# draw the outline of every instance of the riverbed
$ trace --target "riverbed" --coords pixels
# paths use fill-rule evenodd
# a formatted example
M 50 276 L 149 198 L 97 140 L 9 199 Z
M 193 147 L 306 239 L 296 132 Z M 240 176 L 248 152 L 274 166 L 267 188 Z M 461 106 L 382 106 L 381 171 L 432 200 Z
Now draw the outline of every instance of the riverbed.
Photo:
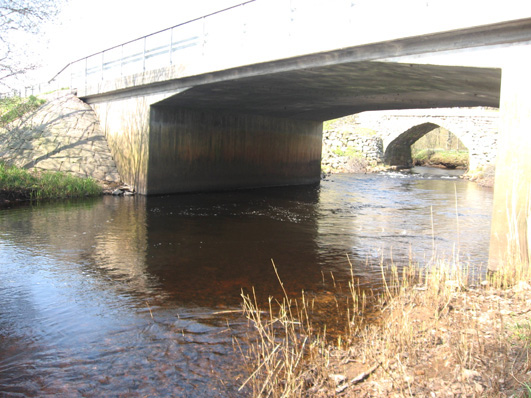
M 245 377 L 240 354 L 234 349 L 233 339 L 245 335 L 249 324 L 240 316 L 241 292 L 255 290 L 259 300 L 281 293 L 272 265 L 273 261 L 289 294 L 298 295 L 302 290 L 319 296 L 350 277 L 350 263 L 362 289 L 378 288 L 381 276 L 380 263 L 407 264 L 411 259 L 428 266 L 434 255 L 459 261 L 477 273 L 487 261 L 493 191 L 436 169 L 414 168 L 412 173 L 358 174 L 334 174 L 318 185 L 203 194 L 172 195 L 156 197 L 113 197 L 35 204 L 0 210 L 0 392 L 2 396 L 100 396 L 244 397 L 247 392 L 238 390 Z

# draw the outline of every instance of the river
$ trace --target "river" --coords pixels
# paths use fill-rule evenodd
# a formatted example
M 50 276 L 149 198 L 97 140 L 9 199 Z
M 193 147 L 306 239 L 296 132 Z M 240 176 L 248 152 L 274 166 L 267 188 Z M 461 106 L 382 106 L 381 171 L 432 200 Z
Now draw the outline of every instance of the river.
M 361 287 L 377 287 L 380 280 L 380 259 L 401 264 L 412 258 L 426 265 L 433 253 L 446 258 L 459 258 L 475 271 L 487 261 L 493 191 L 436 170 L 416 168 L 413 173 L 361 174 L 336 174 L 315 186 L 263 189 L 232 192 L 151 197 L 109 197 L 28 205 L 0 210 L 0 395 L 9 397 L 104 396 L 246 397 L 246 391 L 237 391 L 243 380 L 240 355 L 234 350 L 232 339 L 246 333 L 248 325 L 239 313 L 242 292 L 255 288 L 260 299 L 281 291 L 272 266 L 273 260 L 289 293 L 326 291 L 349 276 L 349 258 Z

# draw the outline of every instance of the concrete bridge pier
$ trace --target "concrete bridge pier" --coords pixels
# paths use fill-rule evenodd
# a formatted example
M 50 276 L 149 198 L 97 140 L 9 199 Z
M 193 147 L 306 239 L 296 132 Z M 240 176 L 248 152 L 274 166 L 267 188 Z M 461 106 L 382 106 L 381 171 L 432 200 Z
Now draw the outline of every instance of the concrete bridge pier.
M 136 188 L 136 192 L 146 195 L 207 191 L 316 183 L 320 180 L 320 170 L 322 139 L 322 122 L 284 118 L 280 117 L 211 110 L 207 107 L 188 109 L 171 103 L 180 93 L 148 95 L 92 103 L 105 131 L 111 151 L 123 180 Z
M 524 54 L 526 47 L 523 47 L 517 62 L 513 62 L 508 66 L 503 68 L 501 89 L 500 110 L 501 115 L 500 126 L 499 146 L 497 158 L 489 260 L 489 269 L 496 270 L 506 263 L 509 267 L 521 264 L 528 267 L 530 258 L 531 236 L 531 128 L 531 76 L 529 72 L 528 54 Z
M 163 102 L 151 106 L 150 117 L 149 153 L 147 176 L 147 188 L 141 193 L 150 194 L 206 191 L 317 183 L 320 179 L 320 172 L 322 137 L 322 122 L 281 118 L 260 115 L 219 112 L 212 110 L 177 108 Z

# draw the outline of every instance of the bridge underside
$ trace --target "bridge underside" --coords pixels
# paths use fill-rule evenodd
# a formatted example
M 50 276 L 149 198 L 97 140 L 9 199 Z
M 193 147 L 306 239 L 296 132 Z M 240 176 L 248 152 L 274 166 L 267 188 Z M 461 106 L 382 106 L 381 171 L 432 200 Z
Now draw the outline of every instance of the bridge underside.
M 243 78 L 235 78 L 208 84 L 197 85 L 163 101 L 163 105 L 181 108 L 206 110 L 227 113 L 240 113 L 292 119 L 322 121 L 369 110 L 473 106 L 498 106 L 501 78 L 501 69 L 374 62 L 367 61 L 278 72 Z
M 114 98 L 88 100 L 100 115 L 122 175 L 143 194 L 156 194 L 285 185 L 305 184 L 320 181 L 322 121 L 368 110 L 470 106 L 498 106 L 501 77 L 500 69 L 373 62 L 367 61 L 281 71 L 269 71 L 238 79 L 238 70 L 234 70 L 230 76 L 215 82 L 198 84 L 192 87 L 172 87 L 172 91 L 165 91 L 162 86 L 158 92 L 138 90 L 135 97 L 118 92 Z

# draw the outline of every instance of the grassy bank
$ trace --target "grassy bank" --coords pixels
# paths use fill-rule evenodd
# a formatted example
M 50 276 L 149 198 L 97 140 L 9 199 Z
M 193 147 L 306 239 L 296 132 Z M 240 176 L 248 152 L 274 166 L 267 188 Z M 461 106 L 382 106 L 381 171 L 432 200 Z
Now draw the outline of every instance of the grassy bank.
M 439 166 L 452 169 L 459 168 L 464 169 L 468 167 L 468 157 L 469 159 L 468 151 L 449 150 L 429 149 L 424 149 L 413 153 L 412 154 L 412 158 L 414 165 L 421 166 Z
M 66 198 L 101 195 L 103 191 L 101 186 L 94 180 L 90 178 L 86 179 L 76 177 L 70 174 L 59 172 L 42 172 L 30 171 L 16 167 L 6 165 L 0 162 L 0 204 L 5 202 L 25 200 L 36 200 L 60 198 Z
M 357 287 L 353 277 L 349 287 L 349 294 L 335 294 L 336 305 L 343 310 L 344 332 L 331 338 L 327 336 L 326 327 L 317 327 L 311 322 L 313 303 L 305 293 L 297 301 L 286 296 L 277 300 L 271 299 L 268 308 L 261 308 L 252 296 L 244 296 L 244 311 L 254 331 L 249 335 L 250 349 L 242 353 L 250 373 L 244 385 L 251 390 L 254 397 L 473 397 L 531 397 L 531 279 L 528 267 L 517 266 L 498 271 L 495 277 L 480 282 L 470 278 L 465 267 L 457 262 L 439 260 L 426 270 L 412 264 L 399 272 L 396 267 L 382 265 L 383 288 L 378 294 L 366 296 Z M 367 301 L 378 321 L 367 322 L 364 316 Z

